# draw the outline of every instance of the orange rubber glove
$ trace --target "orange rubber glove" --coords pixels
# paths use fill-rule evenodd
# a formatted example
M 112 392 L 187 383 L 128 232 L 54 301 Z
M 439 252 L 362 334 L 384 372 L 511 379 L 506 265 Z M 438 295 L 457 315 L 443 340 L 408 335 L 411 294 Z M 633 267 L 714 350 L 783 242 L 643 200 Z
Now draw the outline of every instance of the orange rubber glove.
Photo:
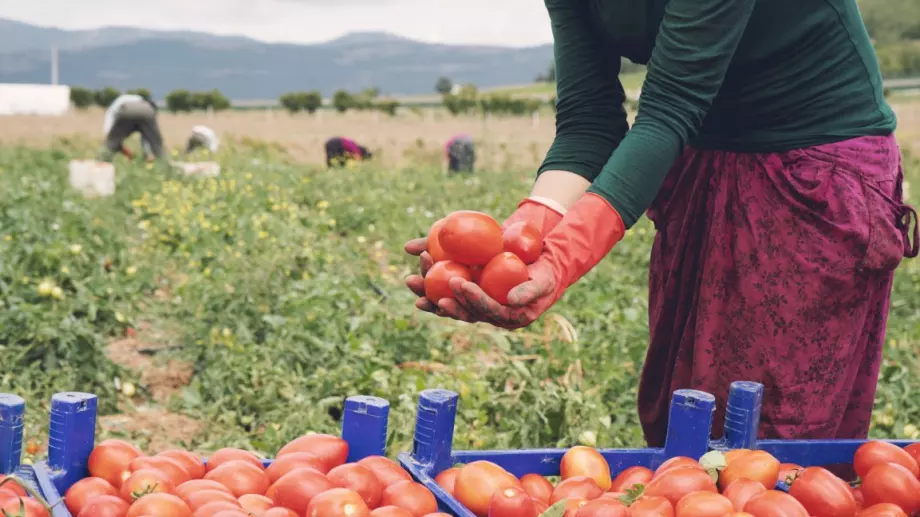
M 525 199 L 519 203 L 518 208 L 510 217 L 503 222 L 502 229 L 504 230 L 513 224 L 522 221 L 526 222 L 536 228 L 541 232 L 541 236 L 545 237 L 563 218 L 566 211 L 559 203 L 549 199 L 538 197 L 531 197 Z
M 530 280 L 512 289 L 508 296 L 509 305 L 504 306 L 489 297 L 474 283 L 458 278 L 451 279 L 450 286 L 456 297 L 457 312 L 453 316 L 466 321 L 484 321 L 503 328 L 511 329 L 524 327 L 532 323 L 561 298 L 567 288 L 573 284 L 599 263 L 624 236 L 625 226 L 620 215 L 604 198 L 592 193 L 587 193 L 568 211 L 562 220 L 544 239 L 543 251 L 539 259 L 529 267 Z M 450 310 L 454 303 L 448 303 Z

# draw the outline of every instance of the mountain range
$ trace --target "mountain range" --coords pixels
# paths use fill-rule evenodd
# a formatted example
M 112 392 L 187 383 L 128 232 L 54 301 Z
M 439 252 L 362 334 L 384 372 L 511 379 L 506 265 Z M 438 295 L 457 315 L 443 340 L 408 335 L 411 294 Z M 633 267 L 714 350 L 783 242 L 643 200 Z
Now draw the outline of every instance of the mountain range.
M 537 75 L 545 73 L 552 60 L 552 44 L 523 48 L 432 44 L 413 40 L 387 33 L 353 33 L 329 42 L 308 45 L 267 43 L 241 36 L 224 36 L 186 31 L 156 31 L 126 27 L 110 27 L 92 30 L 67 30 L 33 25 L 0 18 L 0 83 L 46 83 L 50 81 L 51 46 L 57 46 L 59 53 L 59 81 L 63 84 L 93 88 L 111 86 L 121 90 L 140 87 L 149 88 L 157 99 L 174 89 L 201 91 L 216 88 L 233 100 L 274 99 L 286 92 L 318 89 L 326 96 L 338 89 L 354 91 L 377 87 L 383 95 L 431 94 L 438 78 L 445 76 L 458 83 L 472 83 L 482 88 L 532 82 Z

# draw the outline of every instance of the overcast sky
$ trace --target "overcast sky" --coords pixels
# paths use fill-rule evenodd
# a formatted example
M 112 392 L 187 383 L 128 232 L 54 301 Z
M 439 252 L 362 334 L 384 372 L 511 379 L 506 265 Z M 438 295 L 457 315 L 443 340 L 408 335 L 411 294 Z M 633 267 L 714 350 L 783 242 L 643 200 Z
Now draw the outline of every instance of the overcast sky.
M 92 28 L 109 25 L 132 26 L 165 29 L 187 29 L 223 34 L 241 34 L 262 40 L 305 43 L 324 41 L 355 31 L 386 31 L 425 41 L 449 43 L 473 43 L 524 46 L 550 42 L 551 34 L 544 4 L 541 0 L 164 0 L 142 1 L 110 0 L 0 0 L 0 16 L 30 23 L 74 29 Z

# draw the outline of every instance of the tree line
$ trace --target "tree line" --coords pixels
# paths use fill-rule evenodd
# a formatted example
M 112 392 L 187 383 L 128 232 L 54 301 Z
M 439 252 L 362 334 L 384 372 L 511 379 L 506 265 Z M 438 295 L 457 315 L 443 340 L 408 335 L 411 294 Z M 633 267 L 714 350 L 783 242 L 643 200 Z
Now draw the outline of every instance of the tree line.
M 217 89 L 205 92 L 194 92 L 182 89 L 178 89 L 167 94 L 164 100 L 167 110 L 174 112 L 187 112 L 211 109 L 215 111 L 221 111 L 231 108 L 232 102 Z M 73 106 L 79 109 L 85 109 L 95 106 L 107 108 L 123 93 L 138 95 L 152 102 L 153 96 L 149 89 L 143 88 L 130 89 L 123 92 L 113 87 L 106 87 L 96 90 L 78 86 L 70 87 L 70 99 Z

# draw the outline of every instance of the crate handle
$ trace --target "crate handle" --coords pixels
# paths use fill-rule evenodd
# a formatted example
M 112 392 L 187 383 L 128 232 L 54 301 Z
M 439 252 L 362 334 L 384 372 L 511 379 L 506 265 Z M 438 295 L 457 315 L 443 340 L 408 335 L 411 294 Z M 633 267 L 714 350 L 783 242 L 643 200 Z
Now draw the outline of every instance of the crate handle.
M 452 443 L 459 396 L 456 392 L 440 389 L 428 389 L 420 393 L 413 444 L 412 459 L 421 465 L 426 473 L 438 472 L 449 467 L 452 461 Z
M 715 397 L 708 393 L 697 390 L 682 389 L 675 391 L 671 401 L 668 430 L 664 450 L 666 457 L 683 456 L 698 459 L 708 451 L 713 414 L 715 410 Z
M 17 395 L 0 393 L 0 474 L 10 474 L 19 467 L 21 459 L 25 404 L 25 400 Z
M 96 396 L 88 393 L 66 392 L 53 395 L 50 414 L 48 464 L 56 474 L 54 481 L 60 491 L 88 475 L 88 460 L 94 446 L 94 442 L 98 400 Z
M 387 429 L 390 406 L 389 402 L 381 398 L 369 396 L 353 396 L 346 399 L 342 425 L 342 437 L 349 445 L 348 462 L 355 462 L 370 456 L 381 456 L 385 455 L 387 439 Z

